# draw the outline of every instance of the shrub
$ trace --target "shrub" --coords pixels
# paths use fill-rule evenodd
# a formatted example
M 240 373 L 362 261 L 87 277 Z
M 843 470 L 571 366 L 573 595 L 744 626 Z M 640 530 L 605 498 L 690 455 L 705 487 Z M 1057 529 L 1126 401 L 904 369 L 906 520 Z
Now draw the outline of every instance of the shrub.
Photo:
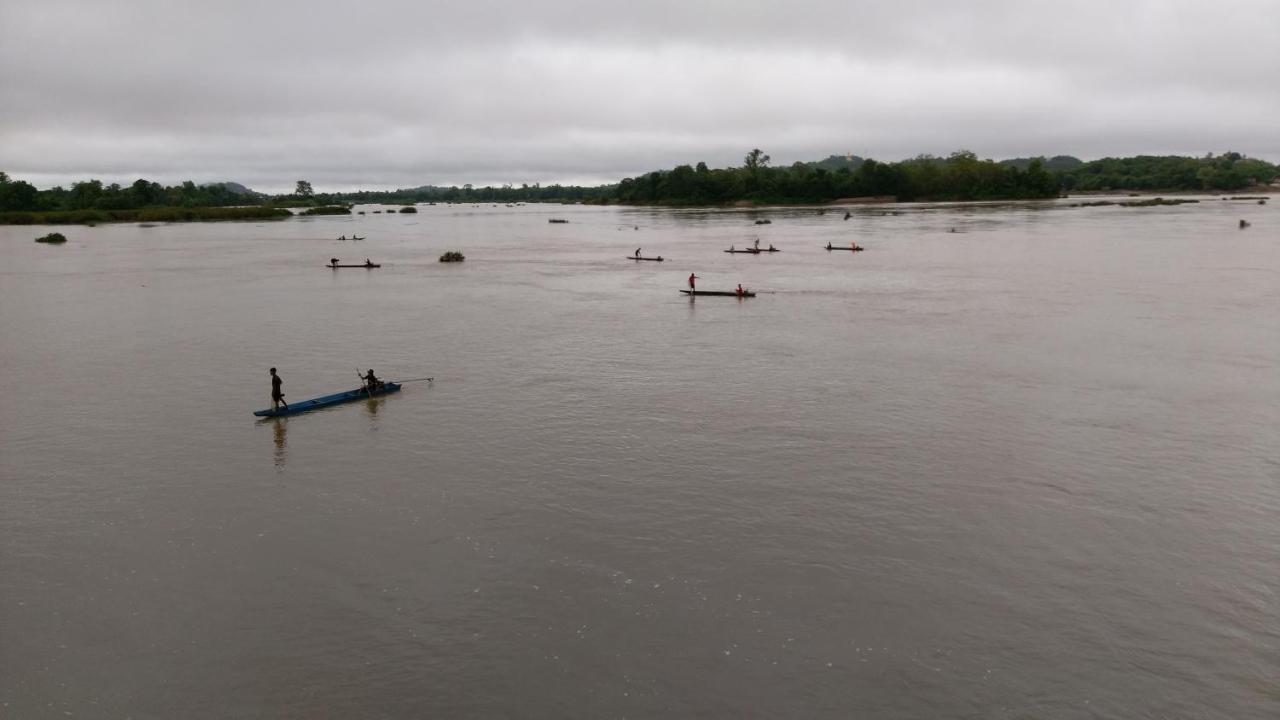
M 417 213 L 416 207 L 410 206 L 404 206 L 398 212 L 406 214 Z
M 56 244 L 66 243 L 67 239 L 65 236 L 60 233 L 55 232 L 35 239 L 35 242 L 43 243 Z
M 440 262 L 462 262 L 465 258 L 462 253 L 455 251 L 450 251 L 443 254 L 440 258 Z
M 305 216 L 324 215 L 347 215 L 351 214 L 351 209 L 347 206 L 341 206 L 332 205 L 328 206 L 322 206 L 310 208 L 299 214 Z

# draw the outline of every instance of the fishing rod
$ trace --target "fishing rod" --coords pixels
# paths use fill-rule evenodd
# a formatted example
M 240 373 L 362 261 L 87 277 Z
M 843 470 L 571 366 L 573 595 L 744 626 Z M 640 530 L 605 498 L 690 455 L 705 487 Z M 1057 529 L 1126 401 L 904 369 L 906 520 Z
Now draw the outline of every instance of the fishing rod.
M 424 378 L 403 379 L 399 379 L 392 381 L 399 384 L 422 381 L 432 382 L 435 379 L 432 377 L 422 377 Z

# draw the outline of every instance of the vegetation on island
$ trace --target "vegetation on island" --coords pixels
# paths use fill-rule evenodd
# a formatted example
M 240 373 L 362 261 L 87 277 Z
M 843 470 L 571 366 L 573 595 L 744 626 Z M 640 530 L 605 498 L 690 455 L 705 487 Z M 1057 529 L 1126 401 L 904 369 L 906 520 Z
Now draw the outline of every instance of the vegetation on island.
M 13 179 L 6 173 L 0 171 L 0 224 L 92 224 L 100 222 L 176 222 L 214 220 L 261 220 L 288 217 L 289 212 L 261 205 L 262 197 L 235 183 L 199 185 L 189 181 L 168 188 L 141 178 L 127 187 L 116 184 L 104 185 L 99 179 L 75 183 L 69 190 L 60 186 L 47 190 L 38 190 L 26 181 Z
M 418 212 L 415 206 L 410 205 L 400 208 L 399 213 L 406 214 L 413 214 Z
M 298 214 L 306 216 L 325 215 L 350 215 L 352 211 L 350 207 L 345 205 L 325 205 L 307 208 Z
M 291 217 L 289 210 L 260 206 L 243 207 L 155 207 L 124 210 L 100 210 L 96 209 L 34 212 L 20 211 L 0 212 L 0 224 L 23 225 L 91 225 L 110 222 L 127 222 L 150 223 L 175 222 L 278 220 Z
M 67 238 L 61 233 L 54 232 L 35 239 L 35 242 L 39 243 L 56 244 L 61 244 L 66 242 Z
M 1045 170 L 1039 158 L 1031 162 L 1026 170 L 978 158 L 972 152 L 958 151 L 946 158 L 924 155 L 897 163 L 884 163 L 868 159 L 833 171 L 819 164 L 797 162 L 788 167 L 770 167 L 770 157 L 756 148 L 747 154 L 741 167 L 710 170 L 705 163 L 679 166 L 671 170 L 651 172 L 637 178 L 627 178 L 618 185 L 617 200 L 624 203 L 686 205 L 722 204 L 743 201 L 768 204 L 821 203 L 856 197 L 891 197 L 902 201 L 925 200 L 975 200 L 1056 198 L 1060 191 L 1059 179 Z
M 1106 158 L 1082 164 L 1073 170 L 1062 173 L 1062 185 L 1065 191 L 1118 191 L 1123 190 L 1152 191 L 1233 191 L 1271 182 L 1280 174 L 1280 167 L 1265 161 L 1248 158 L 1235 151 L 1216 156 L 1211 154 L 1198 158 L 1174 156 L 1139 156 L 1127 158 Z
M 460 252 L 456 251 L 449 251 L 440 256 L 439 262 L 460 262 L 465 260 L 465 256 Z

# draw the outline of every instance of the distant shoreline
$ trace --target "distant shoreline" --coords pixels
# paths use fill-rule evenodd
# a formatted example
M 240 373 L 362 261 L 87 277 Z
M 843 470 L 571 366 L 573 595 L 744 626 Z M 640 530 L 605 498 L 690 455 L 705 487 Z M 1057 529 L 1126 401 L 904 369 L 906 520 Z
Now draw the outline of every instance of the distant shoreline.
M 161 207 L 118 210 L 11 211 L 0 213 L 0 225 L 94 225 L 99 223 L 164 222 L 195 222 L 280 220 L 293 216 L 292 212 L 284 209 L 262 206 L 240 206 L 236 207 Z
M 536 202 L 532 204 L 548 204 L 687 209 L 693 208 L 750 210 L 774 207 L 841 207 L 865 205 L 894 204 L 912 205 L 930 203 L 979 204 L 1018 202 L 1042 202 L 1046 200 L 1093 197 L 1149 197 L 1172 196 L 1234 197 L 1280 194 L 1280 185 L 1260 185 L 1228 192 L 1219 190 L 1093 190 L 1066 192 L 1056 198 L 957 200 L 924 199 L 900 200 L 893 196 L 844 197 L 822 202 L 770 202 L 743 200 L 717 204 L 638 203 L 632 202 Z M 167 223 L 283 220 L 296 216 L 293 212 L 279 207 L 257 206 L 234 207 L 148 208 L 128 210 L 9 211 L 0 213 L 0 225 L 47 225 L 51 226 L 72 225 L 89 226 L 112 223 Z M 449 206 L 487 204 L 467 201 L 459 202 L 429 203 Z

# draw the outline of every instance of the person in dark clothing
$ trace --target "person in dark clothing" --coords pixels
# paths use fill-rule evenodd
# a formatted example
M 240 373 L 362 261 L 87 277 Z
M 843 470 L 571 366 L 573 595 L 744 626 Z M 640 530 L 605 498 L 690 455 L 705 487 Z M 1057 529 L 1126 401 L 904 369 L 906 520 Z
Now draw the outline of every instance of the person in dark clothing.
M 641 248 L 637 248 L 635 252 L 635 257 L 638 258 L 641 256 Z
M 698 278 L 695 274 L 691 273 L 688 280 L 689 288 L 691 291 L 696 290 L 695 285 L 695 280 Z
M 361 376 L 365 383 L 365 389 L 370 392 L 376 391 L 384 387 L 385 383 L 377 378 L 376 377 L 373 369 L 369 369 L 367 375 Z
M 282 406 L 287 410 L 288 406 L 284 399 L 284 395 L 282 391 L 282 379 L 277 373 L 277 369 L 273 366 L 270 371 L 272 386 L 272 391 L 273 409 L 278 409 Z

